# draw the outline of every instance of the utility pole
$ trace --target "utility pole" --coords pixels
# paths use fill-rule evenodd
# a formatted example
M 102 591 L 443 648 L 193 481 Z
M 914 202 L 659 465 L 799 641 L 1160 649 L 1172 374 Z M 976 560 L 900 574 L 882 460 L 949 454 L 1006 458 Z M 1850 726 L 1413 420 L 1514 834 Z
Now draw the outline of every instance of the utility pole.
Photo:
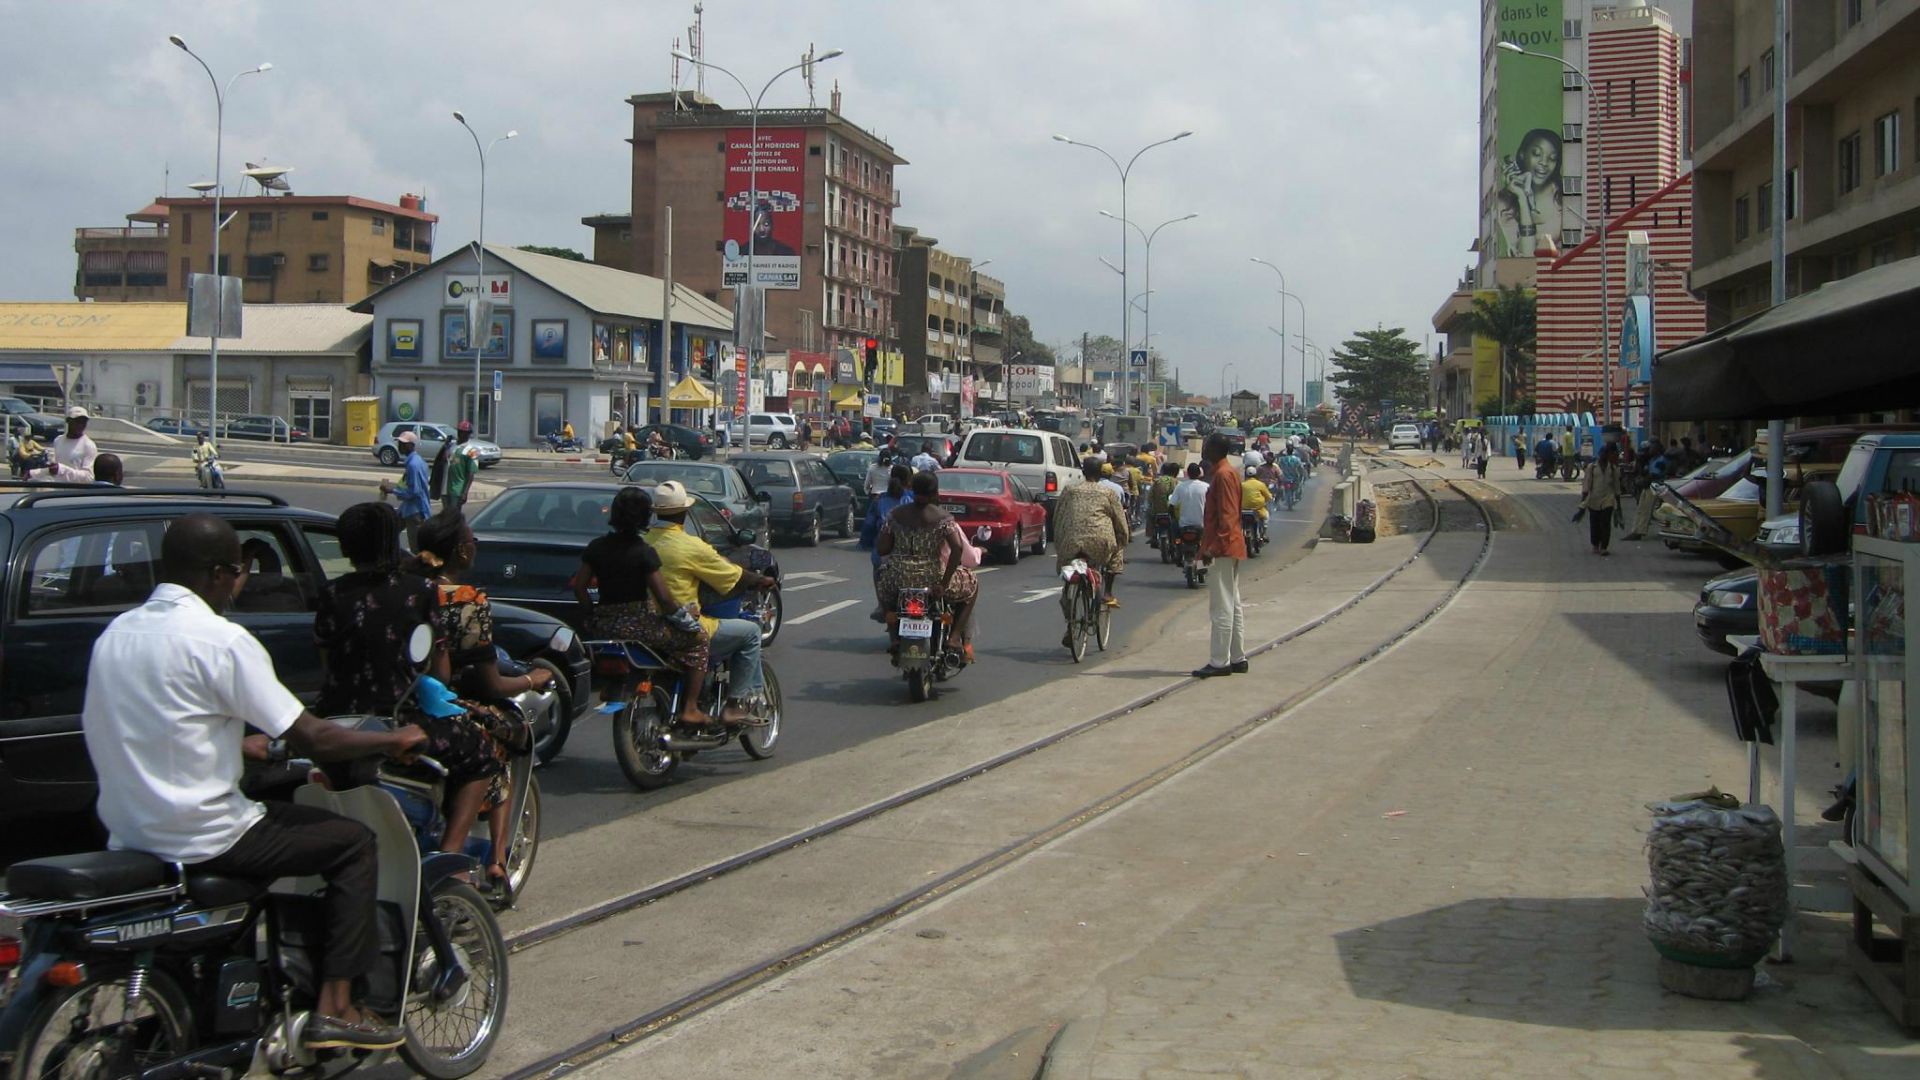
M 662 302 L 661 337 L 662 342 L 659 391 L 661 399 L 661 422 L 668 422 L 671 412 L 667 398 L 672 384 L 673 342 L 673 323 L 672 248 L 673 208 L 669 205 L 664 208 L 663 297 Z

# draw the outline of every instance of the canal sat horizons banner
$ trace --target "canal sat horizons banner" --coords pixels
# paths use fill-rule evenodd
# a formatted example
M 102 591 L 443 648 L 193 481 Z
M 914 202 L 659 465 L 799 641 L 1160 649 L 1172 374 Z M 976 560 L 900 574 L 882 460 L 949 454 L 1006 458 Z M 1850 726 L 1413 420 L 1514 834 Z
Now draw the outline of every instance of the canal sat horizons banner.
M 748 244 L 751 235 L 754 284 L 765 289 L 797 290 L 800 286 L 800 264 L 803 241 L 802 193 L 806 154 L 804 129 L 760 129 L 756 147 L 751 129 L 737 128 L 726 133 L 723 284 L 730 287 L 747 284 Z
M 1494 180 L 1495 242 L 1499 256 L 1526 257 L 1553 251 L 1562 228 L 1564 68 L 1553 60 L 1501 51 L 1497 51 L 1497 164 Z M 1563 56 L 1563 0 L 1505 0 L 1497 5 L 1497 37 L 1548 57 Z

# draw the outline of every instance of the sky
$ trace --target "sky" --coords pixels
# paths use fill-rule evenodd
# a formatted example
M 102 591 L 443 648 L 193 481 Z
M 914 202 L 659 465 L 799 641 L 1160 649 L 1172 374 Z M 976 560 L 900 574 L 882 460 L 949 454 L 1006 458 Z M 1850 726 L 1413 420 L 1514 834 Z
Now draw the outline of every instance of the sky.
M 846 54 L 818 67 L 816 98 L 823 107 L 836 80 L 847 119 L 886 139 L 911 163 L 898 169 L 899 217 L 1008 283 L 1008 308 L 1030 318 L 1039 339 L 1061 347 L 1084 332 L 1119 336 L 1122 282 L 1098 260 L 1121 261 L 1120 195 L 1116 169 L 1097 153 L 1052 141 L 1055 132 L 1104 147 L 1123 163 L 1140 147 L 1187 129 L 1193 136 L 1142 155 L 1128 181 L 1128 216 L 1146 228 L 1192 212 L 1199 218 L 1167 227 L 1152 246 L 1152 341 L 1193 390 L 1281 391 L 1279 279 L 1251 257 L 1274 261 L 1301 302 L 1285 301 L 1286 328 L 1330 352 L 1358 328 L 1402 327 L 1418 342 L 1466 265 L 1476 228 L 1478 5 L 1469 0 L 705 0 L 706 57 L 758 87 L 812 45 Z M 176 32 L 225 79 L 267 60 L 274 70 L 238 80 L 227 103 L 224 149 L 230 191 L 245 160 L 291 166 L 294 191 L 392 200 L 421 191 L 440 218 L 436 256 L 470 240 L 479 220 L 476 148 L 450 114 L 459 108 L 485 137 L 519 131 L 488 158 L 487 242 L 592 247 L 582 215 L 628 209 L 630 95 L 669 87 L 672 46 L 692 20 L 692 0 L 274 4 L 236 0 L 0 0 L 0 113 L 7 118 L 0 177 L 14 198 L 0 220 L 0 300 L 72 299 L 74 227 L 117 225 L 165 188 L 178 196 L 213 172 L 214 100 L 206 71 L 166 40 Z M 805 105 L 807 88 L 795 73 L 774 84 L 765 106 Z M 746 104 L 733 81 L 712 74 L 707 92 L 727 106 Z M 1298 340 L 1285 356 L 1285 389 L 1301 392 Z M 1131 246 L 1129 291 L 1145 289 L 1139 238 Z

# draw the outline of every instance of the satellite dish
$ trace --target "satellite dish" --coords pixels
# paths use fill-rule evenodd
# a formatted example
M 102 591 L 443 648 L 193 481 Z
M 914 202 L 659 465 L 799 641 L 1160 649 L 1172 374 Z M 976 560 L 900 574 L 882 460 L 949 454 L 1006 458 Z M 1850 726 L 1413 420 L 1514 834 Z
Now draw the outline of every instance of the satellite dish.
M 290 185 L 284 180 L 284 176 L 292 171 L 292 167 L 270 166 L 260 166 L 248 161 L 243 175 L 255 181 L 263 191 L 268 190 L 290 191 Z
M 187 186 L 192 190 L 204 194 L 213 190 L 218 184 L 214 181 L 203 180 L 191 183 Z

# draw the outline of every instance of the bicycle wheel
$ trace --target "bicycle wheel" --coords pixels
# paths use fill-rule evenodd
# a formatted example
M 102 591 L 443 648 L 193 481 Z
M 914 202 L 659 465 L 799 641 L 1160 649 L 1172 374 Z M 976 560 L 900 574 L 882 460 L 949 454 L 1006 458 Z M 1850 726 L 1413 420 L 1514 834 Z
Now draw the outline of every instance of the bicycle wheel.
M 1071 613 L 1068 622 L 1069 647 L 1073 660 L 1077 663 L 1083 659 L 1086 651 L 1090 618 L 1088 607 L 1089 591 L 1083 582 L 1068 586 L 1072 591 L 1072 598 L 1069 608 Z
M 1092 599 L 1095 636 L 1098 647 L 1101 651 L 1106 651 L 1111 635 L 1112 610 L 1101 597 Z

